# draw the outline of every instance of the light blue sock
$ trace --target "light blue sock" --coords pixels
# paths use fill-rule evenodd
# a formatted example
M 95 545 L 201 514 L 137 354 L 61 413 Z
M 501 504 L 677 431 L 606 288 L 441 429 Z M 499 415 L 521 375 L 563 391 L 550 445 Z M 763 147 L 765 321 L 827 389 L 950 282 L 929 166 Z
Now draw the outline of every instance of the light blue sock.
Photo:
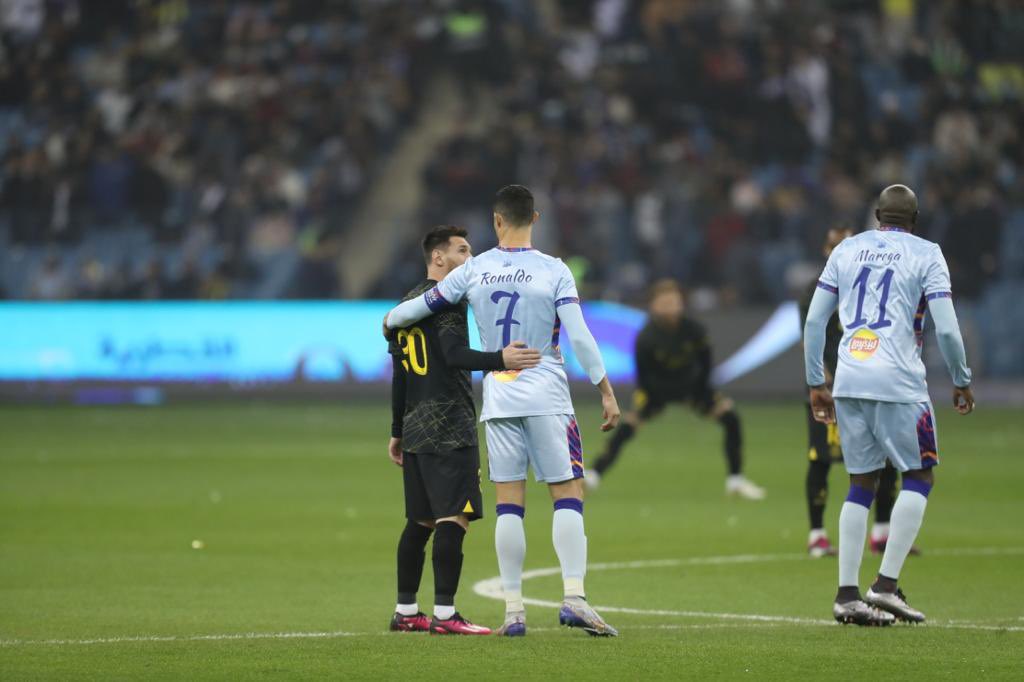
M 867 533 L 869 512 L 874 496 L 874 492 L 856 485 L 851 485 L 848 496 L 842 507 L 839 519 L 839 544 L 838 549 L 839 587 L 859 586 L 859 570 L 861 565 Z
M 522 573 L 526 550 L 526 540 L 523 524 L 524 508 L 518 505 L 508 504 L 498 504 L 495 531 L 495 545 L 503 589 L 506 601 L 506 613 L 524 612 L 522 593 Z
M 892 511 L 889 536 L 879 571 L 881 575 L 894 580 L 898 579 L 902 568 L 921 527 L 931 486 L 921 481 L 907 478 L 903 482 L 903 489 L 898 496 Z
M 555 501 L 552 525 L 552 534 L 553 544 L 561 564 L 565 597 L 585 597 L 584 582 L 587 560 L 587 546 L 583 518 L 583 502 L 572 497 Z

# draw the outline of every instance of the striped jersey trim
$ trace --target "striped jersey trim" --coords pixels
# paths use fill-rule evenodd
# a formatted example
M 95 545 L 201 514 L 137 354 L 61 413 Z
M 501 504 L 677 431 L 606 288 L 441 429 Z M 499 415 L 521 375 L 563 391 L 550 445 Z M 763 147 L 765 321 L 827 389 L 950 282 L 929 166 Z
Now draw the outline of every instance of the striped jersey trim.
M 833 294 L 838 294 L 838 288 L 834 286 L 828 284 L 820 280 L 817 283 L 817 287 Z
M 933 300 L 939 298 L 951 298 L 953 294 L 949 291 L 943 291 L 941 292 L 936 292 L 926 295 L 926 300 Z
M 424 299 L 428 307 L 432 312 L 436 313 L 450 305 L 448 301 L 442 295 L 438 287 L 435 287 L 424 294 Z
M 566 298 L 557 299 L 555 302 L 555 308 L 568 304 L 576 304 L 580 303 L 580 299 L 577 297 L 564 297 Z

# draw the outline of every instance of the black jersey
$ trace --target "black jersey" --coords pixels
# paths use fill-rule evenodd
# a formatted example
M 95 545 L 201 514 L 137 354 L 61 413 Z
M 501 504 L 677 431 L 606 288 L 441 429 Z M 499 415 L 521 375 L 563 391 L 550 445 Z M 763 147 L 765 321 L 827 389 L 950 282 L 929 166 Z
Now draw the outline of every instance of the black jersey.
M 838 311 L 830 317 L 826 330 L 826 340 L 823 359 L 830 376 L 834 378 L 838 361 L 838 352 L 844 331 L 842 324 L 839 319 Z M 817 279 L 811 285 L 800 303 L 801 332 L 806 321 L 811 300 L 817 288 Z
M 463 301 L 416 323 L 408 328 L 392 330 L 389 342 L 389 351 L 393 357 L 393 416 L 392 435 L 403 439 L 402 450 L 415 453 L 446 453 L 477 444 L 476 415 L 470 370 L 504 370 L 501 352 L 485 353 L 469 349 L 467 303 Z M 425 280 L 402 299 L 409 300 L 422 295 L 438 284 L 433 280 Z
M 711 369 L 711 350 L 704 327 L 694 320 L 684 318 L 674 327 L 664 327 L 652 320 L 647 323 L 637 336 L 635 347 L 638 386 L 651 395 L 678 398 L 704 394 L 708 392 Z

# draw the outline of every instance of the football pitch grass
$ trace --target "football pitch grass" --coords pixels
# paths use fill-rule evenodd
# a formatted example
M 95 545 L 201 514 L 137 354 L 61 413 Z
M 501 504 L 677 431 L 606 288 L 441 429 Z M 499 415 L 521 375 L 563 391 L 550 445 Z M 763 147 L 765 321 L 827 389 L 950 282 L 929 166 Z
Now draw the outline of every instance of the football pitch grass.
M 610 640 L 558 628 L 554 607 L 529 605 L 527 638 L 449 637 L 384 632 L 394 605 L 394 553 L 403 518 L 400 471 L 385 458 L 390 411 L 382 401 L 329 404 L 212 404 L 138 408 L 0 407 L 0 679 L 496 679 L 625 679 L 690 678 L 817 679 L 1016 678 L 1024 677 L 1024 503 L 1022 499 L 1024 423 L 1019 410 L 986 408 L 964 419 L 943 408 L 937 415 L 942 462 L 919 542 L 924 556 L 909 558 L 901 584 L 930 620 L 927 625 L 865 630 L 831 623 L 830 603 L 836 583 L 836 560 L 805 557 L 806 519 L 803 486 L 807 447 L 801 404 L 742 404 L 749 476 L 768 488 L 768 500 L 758 503 L 724 498 L 720 428 L 675 407 L 640 433 L 585 508 L 591 568 L 587 595 L 622 635 Z M 486 595 L 498 571 L 493 546 L 493 489 L 483 483 L 487 517 L 470 528 L 457 607 L 481 625 L 500 625 L 504 603 Z M 553 603 L 560 599 L 560 575 L 550 540 L 551 505 L 542 485 L 528 487 L 526 597 Z M 596 404 L 579 406 L 586 456 L 594 457 L 602 445 Z M 836 466 L 826 519 L 833 538 L 846 484 L 841 466 Z M 419 602 L 429 612 L 433 585 L 429 554 Z M 867 553 L 860 580 L 865 588 L 880 560 Z

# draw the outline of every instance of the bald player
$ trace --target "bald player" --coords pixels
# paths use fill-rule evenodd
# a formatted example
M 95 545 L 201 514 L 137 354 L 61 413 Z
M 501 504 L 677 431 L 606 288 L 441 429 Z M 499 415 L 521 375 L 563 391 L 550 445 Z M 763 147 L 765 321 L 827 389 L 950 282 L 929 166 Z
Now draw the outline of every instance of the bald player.
M 880 227 L 843 240 L 829 257 L 809 307 L 804 332 L 806 377 L 814 419 L 825 424 L 837 423 L 851 488 L 839 516 L 839 584 L 832 611 L 838 622 L 862 625 L 888 625 L 896 620 L 924 622 L 924 613 L 910 606 L 898 585 L 899 575 L 920 528 L 939 461 L 934 416 L 921 359 L 925 311 L 932 313 L 938 344 L 954 385 L 952 401 L 962 416 L 974 411 L 971 378 L 952 300 L 949 271 L 939 246 L 913 235 L 918 215 L 918 201 L 912 190 L 903 185 L 892 185 L 881 192 L 875 214 Z M 902 473 L 902 488 L 892 510 L 889 536 L 878 575 L 862 599 L 859 589 L 859 572 L 867 532 L 868 516 L 881 472 L 888 460 Z M 827 386 L 823 360 L 828 319 L 837 308 L 843 329 L 833 390 Z

